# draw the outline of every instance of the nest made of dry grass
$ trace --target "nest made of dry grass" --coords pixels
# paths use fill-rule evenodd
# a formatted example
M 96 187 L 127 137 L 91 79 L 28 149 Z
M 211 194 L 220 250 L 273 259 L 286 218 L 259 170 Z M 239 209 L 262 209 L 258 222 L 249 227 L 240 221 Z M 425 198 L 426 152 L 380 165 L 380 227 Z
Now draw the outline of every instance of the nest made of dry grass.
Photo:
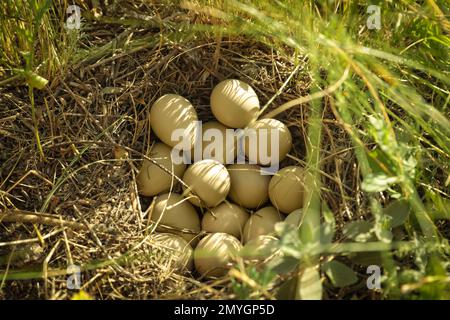
M 155 244 L 144 241 L 149 232 L 148 218 L 141 213 L 149 205 L 149 199 L 139 199 L 136 190 L 135 175 L 143 154 L 146 154 L 154 140 L 149 124 L 149 111 L 152 104 L 161 94 L 174 93 L 184 96 L 196 107 L 200 120 L 207 121 L 213 118 L 209 105 L 209 97 L 214 85 L 225 78 L 237 78 L 250 84 L 256 90 L 262 106 L 275 95 L 294 70 L 288 51 L 280 53 L 265 45 L 243 38 L 220 40 L 203 39 L 182 44 L 166 44 L 79 65 L 54 80 L 50 87 L 35 98 L 39 132 L 45 159 L 40 158 L 34 137 L 31 110 L 26 88 L 13 86 L 0 89 L 0 208 L 11 208 L 36 212 L 45 212 L 57 215 L 68 221 L 76 221 L 96 228 L 88 230 L 76 230 L 41 224 L 13 223 L 0 223 L 0 255 L 26 246 L 39 244 L 42 250 L 28 261 L 10 265 L 10 269 L 46 265 L 50 269 L 64 269 L 71 263 L 82 265 L 104 259 L 112 259 L 141 243 L 135 251 L 136 255 L 153 257 L 120 265 L 100 267 L 83 273 L 82 289 L 94 297 L 103 299 L 192 298 L 233 298 L 232 292 L 226 282 L 214 287 L 198 282 L 188 274 L 180 275 L 174 273 L 163 258 L 165 252 Z M 326 105 L 323 117 L 323 196 L 341 226 L 346 220 L 364 215 L 364 201 L 358 188 L 358 170 L 348 137 L 337 123 Z M 7 281 L 0 292 L 2 298 L 36 298 L 59 299 L 70 298 L 74 293 L 66 288 L 66 275 L 25 281 Z M 298 163 L 305 165 L 304 160 L 308 122 L 308 106 L 302 105 L 291 109 L 276 118 L 287 124 L 293 136 L 294 146 L 289 158 L 282 165 Z M 305 57 L 304 63 L 273 102 L 268 110 L 297 97 L 307 95 L 309 88 L 308 63 Z M 106 43 L 117 30 L 98 25 L 98 38 L 104 37 Z M 126 146 L 136 152 L 127 152 L 120 146 Z

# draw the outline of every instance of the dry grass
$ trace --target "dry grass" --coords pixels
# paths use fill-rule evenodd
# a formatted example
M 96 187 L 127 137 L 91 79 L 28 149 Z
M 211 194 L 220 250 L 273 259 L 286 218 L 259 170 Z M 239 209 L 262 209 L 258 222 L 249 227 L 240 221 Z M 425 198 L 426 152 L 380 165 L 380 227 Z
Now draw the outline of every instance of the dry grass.
M 275 96 L 268 110 L 309 92 L 308 63 L 307 57 L 280 94 L 276 93 L 295 70 L 290 50 L 282 53 L 245 38 L 205 39 L 180 43 L 167 41 L 119 49 L 113 55 L 100 51 L 101 59 L 92 59 L 93 52 L 52 81 L 45 91 L 36 94 L 36 106 L 39 132 L 45 159 L 41 158 L 35 142 L 30 104 L 26 89 L 16 86 L 0 87 L 0 207 L 52 214 L 65 220 L 78 222 L 90 227 L 85 231 L 39 223 L 7 222 L 0 224 L 0 255 L 6 258 L 11 251 L 31 250 L 27 260 L 9 261 L 9 270 L 28 267 L 42 270 L 42 264 L 50 270 L 63 270 L 70 264 L 86 265 L 101 260 L 111 261 L 131 249 L 133 258 L 83 272 L 82 289 L 94 297 L 103 299 L 140 298 L 233 298 L 229 278 L 221 283 L 200 283 L 190 276 L 175 274 L 163 256 L 168 254 L 148 239 L 150 229 L 146 210 L 151 200 L 137 197 L 135 180 L 136 168 L 154 140 L 149 127 L 149 109 L 154 100 L 166 93 L 177 93 L 191 101 L 198 111 L 200 121 L 213 119 L 208 102 L 213 85 L 226 78 L 237 78 L 253 85 L 263 105 Z M 322 194 L 336 218 L 338 225 L 366 216 L 367 203 L 361 192 L 358 169 L 350 140 L 327 105 L 324 112 L 323 189 Z M 35 298 L 58 299 L 70 298 L 73 293 L 66 288 L 66 274 L 42 279 L 6 281 L 0 291 L 1 298 Z M 118 33 L 127 34 L 127 41 L 132 43 L 141 39 L 159 39 L 159 28 L 130 32 L 113 23 L 97 23 L 90 26 L 83 42 L 87 46 L 108 46 Z M 294 147 L 289 158 L 282 165 L 304 162 L 308 107 L 299 105 L 277 117 L 288 125 L 294 138 Z M 344 297 L 349 292 L 329 292 L 329 297 Z M 180 21 L 176 13 L 165 21 Z M 136 152 L 127 152 L 121 146 L 130 148 Z M 192 21 L 200 17 L 186 15 Z M 156 5 L 153 10 L 163 10 Z M 36 243 L 43 250 L 36 250 Z

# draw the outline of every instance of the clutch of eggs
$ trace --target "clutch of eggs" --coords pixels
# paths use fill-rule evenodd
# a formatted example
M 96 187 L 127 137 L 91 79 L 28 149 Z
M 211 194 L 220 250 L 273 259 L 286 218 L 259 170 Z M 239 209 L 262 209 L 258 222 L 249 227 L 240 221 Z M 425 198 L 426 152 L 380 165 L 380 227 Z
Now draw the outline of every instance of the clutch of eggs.
M 166 94 L 155 101 L 152 106 L 150 112 L 150 124 L 152 129 L 158 138 L 166 144 L 172 147 L 179 145 L 182 141 L 186 142 L 186 147 L 183 149 L 189 149 L 194 147 L 196 140 L 200 135 L 197 123 L 198 119 L 196 110 L 188 100 L 181 96 L 174 94 Z
M 209 232 L 220 232 L 229 234 L 234 236 L 239 239 L 241 239 L 243 231 L 244 226 L 248 219 L 249 215 L 245 210 L 238 205 L 226 202 L 224 202 L 215 208 L 211 208 L 208 212 L 203 215 L 202 224 L 202 230 Z
M 277 211 L 273 206 L 269 206 L 261 209 L 252 214 L 245 224 L 243 234 L 243 242 L 244 244 L 257 237 L 263 235 L 268 235 L 274 231 L 275 224 L 283 220 L 284 216 Z
M 202 123 L 202 141 L 196 147 L 196 148 L 192 154 L 195 158 L 199 158 L 199 154 L 202 159 L 210 159 L 215 160 L 223 164 L 233 163 L 237 155 L 237 137 L 232 133 L 234 132 L 226 129 L 231 129 L 216 121 L 210 121 L 208 122 Z
M 180 235 L 187 241 L 194 244 L 196 242 L 195 238 L 197 234 L 201 229 L 200 219 L 197 212 L 190 202 L 180 195 L 181 194 L 171 193 L 167 193 L 156 197 L 151 216 L 151 220 L 155 223 L 157 223 L 157 231 L 167 232 Z
M 183 185 L 184 193 L 192 204 L 199 206 L 214 207 L 221 203 L 228 195 L 230 188 L 230 176 L 224 165 L 217 161 L 210 159 L 204 159 L 189 166 L 183 176 L 183 180 L 187 187 Z
M 152 147 L 148 155 L 155 162 L 144 160 L 137 176 L 138 192 L 144 196 L 156 196 L 151 213 L 151 220 L 157 224 L 156 231 L 165 233 L 155 237 L 158 242 L 177 253 L 176 270 L 190 270 L 194 267 L 203 278 L 214 278 L 226 275 L 231 262 L 238 255 L 249 261 L 261 261 L 274 254 L 274 226 L 288 214 L 286 223 L 297 226 L 301 224 L 304 188 L 304 169 L 297 166 L 290 166 L 282 169 L 272 176 L 262 174 L 262 167 L 276 164 L 285 159 L 292 147 L 292 137 L 287 125 L 275 119 L 257 119 L 260 111 L 259 99 L 251 86 L 239 80 L 230 79 L 220 82 L 213 90 L 210 97 L 211 110 L 217 121 L 204 122 L 200 131 L 196 109 L 188 100 L 176 94 L 166 94 L 155 101 L 150 111 L 150 122 L 152 130 L 161 141 Z M 226 134 L 229 128 L 240 128 L 244 134 L 243 153 L 251 164 L 234 164 L 238 151 L 237 136 Z M 183 138 L 188 140 L 182 145 L 191 151 L 191 165 L 179 164 L 173 160 L 172 150 L 177 151 Z M 175 176 L 182 179 L 183 194 L 167 193 L 176 182 Z M 201 218 L 196 207 L 207 208 Z M 199 242 L 200 230 L 207 233 Z M 250 215 L 247 209 L 254 210 Z M 226 201 L 227 196 L 233 203 Z
M 150 240 L 152 240 L 159 244 L 162 247 L 167 250 L 169 254 L 166 260 L 174 269 L 181 271 L 187 270 L 191 271 L 194 267 L 193 258 L 193 250 L 191 246 L 185 239 L 178 235 L 167 233 L 158 233 L 151 235 Z
M 271 179 L 269 186 L 269 195 L 272 205 L 282 212 L 289 213 L 295 210 L 303 207 L 304 185 L 304 170 L 298 166 L 288 166 L 278 171 Z
M 230 176 L 231 188 L 230 186 L 229 198 L 234 202 L 246 208 L 255 209 L 265 204 L 269 200 L 268 191 L 271 176 L 267 175 L 262 175 L 260 166 L 253 164 L 232 164 L 227 167 Z
M 233 128 L 244 128 L 251 122 L 257 118 L 260 109 L 259 100 L 255 92 L 251 86 L 244 82 L 234 79 L 228 79 L 221 82 L 215 86 L 211 94 L 210 101 L 212 113 L 218 121 L 227 126 Z
M 195 267 L 202 277 L 211 278 L 220 277 L 226 275 L 229 267 L 229 263 L 234 257 L 238 256 L 242 246 L 239 240 L 233 236 L 225 233 L 212 233 L 207 235 L 202 239 L 200 241 L 194 251 L 194 261 Z
M 137 186 L 139 194 L 146 196 L 151 196 L 159 194 L 159 193 L 169 191 L 170 187 L 178 181 L 171 174 L 181 178 L 187 166 L 183 163 L 179 164 L 174 164 L 172 160 L 171 149 L 170 147 L 162 143 L 156 143 L 151 149 L 148 157 L 154 160 L 156 164 L 146 159 L 145 158 L 136 179 Z
M 264 166 L 270 166 L 278 163 L 285 159 L 292 147 L 292 137 L 290 131 L 284 123 L 275 119 L 261 119 L 250 124 L 244 131 L 244 152 L 247 158 L 253 163 L 257 163 Z

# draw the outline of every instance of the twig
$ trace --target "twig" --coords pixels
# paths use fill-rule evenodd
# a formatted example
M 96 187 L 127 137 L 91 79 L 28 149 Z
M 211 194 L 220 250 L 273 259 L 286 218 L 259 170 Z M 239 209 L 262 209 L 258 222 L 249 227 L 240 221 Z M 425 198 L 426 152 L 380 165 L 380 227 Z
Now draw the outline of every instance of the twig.
M 7 209 L 3 212 L 0 212 L 0 222 L 18 222 L 36 224 L 41 224 L 55 226 L 67 227 L 73 229 L 77 229 L 88 230 L 88 227 L 84 224 L 73 221 L 62 220 L 59 216 L 42 213 L 36 213 L 20 210 Z
M 24 239 L 11 241 L 7 242 L 0 242 L 0 247 L 10 246 L 19 245 L 30 243 L 38 242 L 41 240 L 40 239 L 36 237 L 34 238 Z M 41 237 L 45 240 L 63 231 L 64 228 L 59 228 Z
M 349 73 L 350 68 L 348 65 L 343 74 L 339 80 L 335 83 L 324 90 L 319 92 L 314 93 L 314 94 L 298 98 L 288 102 L 273 110 L 264 116 L 262 118 L 272 118 L 277 115 L 295 106 L 309 102 L 313 100 L 319 99 L 329 95 L 333 92 L 338 89 L 347 78 Z
M 265 111 L 270 105 L 278 96 L 282 94 L 285 88 L 291 80 L 296 73 L 297 73 L 300 68 L 300 63 L 299 63 L 290 74 L 283 84 L 282 85 L 278 90 L 267 102 L 263 107 L 259 113 L 258 117 L 265 112 Z

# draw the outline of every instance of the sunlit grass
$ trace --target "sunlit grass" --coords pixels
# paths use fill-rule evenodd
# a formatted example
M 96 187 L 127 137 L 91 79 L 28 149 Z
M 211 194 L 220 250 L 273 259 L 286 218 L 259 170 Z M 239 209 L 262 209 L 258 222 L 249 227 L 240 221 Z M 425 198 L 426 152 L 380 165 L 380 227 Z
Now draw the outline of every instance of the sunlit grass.
M 304 97 L 283 106 L 282 111 L 307 102 L 310 110 L 306 156 L 309 192 L 305 196 L 305 216 L 300 229 L 300 240 L 312 246 L 319 241 L 320 215 L 320 179 L 321 120 L 324 104 L 330 105 L 335 115 L 352 139 L 363 180 L 362 188 L 366 191 L 375 223 L 373 229 L 381 245 L 366 245 L 368 252 L 378 248 L 383 252 L 385 272 L 390 273 L 386 284 L 392 297 L 400 297 L 400 292 L 392 284 L 399 284 L 394 260 L 380 248 L 392 242 L 390 222 L 384 213 L 378 197 L 382 191 L 387 197 L 406 199 L 415 215 L 405 222 L 411 240 L 438 243 L 443 241 L 426 208 L 431 199 L 425 196 L 421 185 L 433 186 L 443 192 L 438 195 L 428 189 L 436 198 L 448 203 L 448 190 L 444 184 L 447 178 L 450 153 L 450 121 L 448 115 L 449 92 L 448 23 L 441 11 L 448 12 L 444 3 L 427 2 L 427 6 L 420 6 L 410 2 L 380 3 L 381 24 L 379 29 L 369 30 L 365 24 L 369 16 L 366 5 L 355 2 L 331 2 L 293 1 L 276 2 L 260 1 L 227 1 L 225 5 L 220 2 L 185 1 L 185 7 L 202 12 L 208 12 L 203 5 L 214 7 L 213 13 L 221 19 L 223 26 L 210 27 L 224 35 L 247 35 L 270 45 L 280 53 L 286 46 L 308 56 L 313 83 L 310 97 Z M 435 259 L 424 264 L 436 263 L 446 265 L 448 261 L 446 255 L 438 254 Z M 423 174 L 431 167 L 442 170 L 440 176 Z M 351 253 L 357 245 L 361 250 L 365 244 L 348 244 L 347 249 Z M 312 261 L 308 257 L 303 264 L 303 268 L 310 266 Z M 349 68 L 350 74 L 340 81 Z M 276 108 L 269 116 L 274 116 L 278 113 Z

